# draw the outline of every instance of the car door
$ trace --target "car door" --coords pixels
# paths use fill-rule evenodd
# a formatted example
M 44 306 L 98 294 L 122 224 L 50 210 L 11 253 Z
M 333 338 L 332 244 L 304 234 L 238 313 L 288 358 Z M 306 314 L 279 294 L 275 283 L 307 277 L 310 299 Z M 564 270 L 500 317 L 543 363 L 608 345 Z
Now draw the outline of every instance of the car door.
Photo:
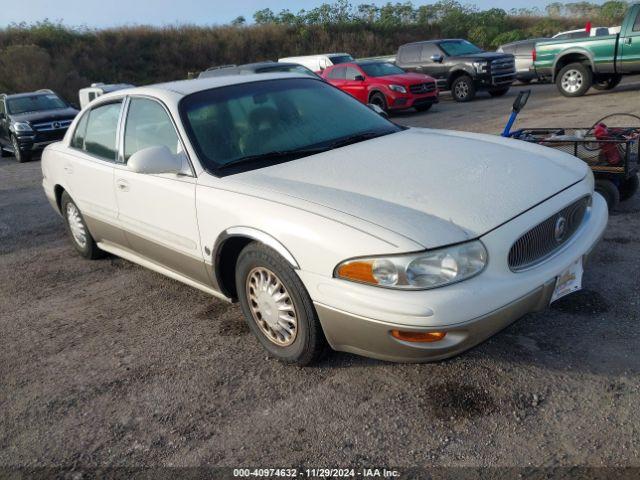
M 449 67 L 445 65 L 445 53 L 434 43 L 424 43 L 420 53 L 420 59 L 422 68 L 416 70 L 417 72 L 427 74 L 435 78 L 439 87 L 445 86 L 448 78 Z M 436 62 L 434 58 L 442 60 Z
M 619 68 L 621 72 L 628 73 L 635 73 L 640 72 L 640 7 L 636 7 L 635 18 L 627 22 L 625 28 L 624 37 L 620 39 L 620 44 L 619 57 L 620 64 Z
M 69 147 L 63 154 L 64 186 L 80 210 L 90 231 L 96 242 L 107 242 L 119 245 L 124 245 L 124 236 L 118 225 L 116 201 L 114 187 L 114 167 L 117 156 L 118 132 L 123 101 L 119 99 L 96 106 L 85 112 L 76 125 Z
M 346 67 L 345 78 L 342 89 L 363 103 L 367 103 L 368 99 L 367 82 L 366 83 L 364 72 L 351 65 Z
M 8 130 L 8 122 L 9 124 L 8 115 L 6 109 L 5 102 L 4 98 L 0 98 L 0 145 L 9 145 Z
M 133 96 L 127 102 L 124 126 L 122 130 L 123 141 L 121 147 L 120 161 L 115 168 L 115 187 L 118 210 L 118 220 L 124 231 L 129 248 L 140 256 L 202 284 L 211 285 L 211 278 L 205 266 L 200 246 L 200 239 L 195 206 L 195 196 L 196 178 L 170 114 L 163 104 L 153 98 Z M 175 155 L 183 158 L 183 172 L 179 174 L 149 174 L 132 172 L 127 166 L 127 162 L 132 155 L 147 147 L 166 146 Z

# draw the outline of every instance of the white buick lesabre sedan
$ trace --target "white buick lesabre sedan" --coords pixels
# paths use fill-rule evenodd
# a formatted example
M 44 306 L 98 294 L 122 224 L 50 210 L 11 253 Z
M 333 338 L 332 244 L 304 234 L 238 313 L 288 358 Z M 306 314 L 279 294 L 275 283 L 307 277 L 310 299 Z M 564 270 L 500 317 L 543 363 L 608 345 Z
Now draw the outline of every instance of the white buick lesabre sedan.
M 108 251 L 228 301 L 239 301 L 252 332 L 273 357 L 302 366 L 316 360 L 328 344 L 334 349 L 394 361 L 425 361 L 445 358 L 474 346 L 527 313 L 544 309 L 551 301 L 580 288 L 583 262 L 603 233 L 607 220 L 606 203 L 594 190 L 593 174 L 580 160 L 552 149 L 487 135 L 399 127 L 323 81 L 294 73 L 190 80 L 119 91 L 96 99 L 77 116 L 63 141 L 46 148 L 42 162 L 44 190 L 54 209 L 62 214 L 76 250 L 90 260 Z

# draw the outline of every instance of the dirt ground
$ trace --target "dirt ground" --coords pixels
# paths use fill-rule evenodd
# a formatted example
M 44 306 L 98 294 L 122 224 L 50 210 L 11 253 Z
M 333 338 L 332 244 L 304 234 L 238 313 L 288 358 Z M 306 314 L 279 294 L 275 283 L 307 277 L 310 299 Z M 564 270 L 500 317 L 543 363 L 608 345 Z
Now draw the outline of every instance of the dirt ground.
M 318 366 L 300 369 L 268 359 L 245 325 L 238 306 L 225 304 L 200 292 L 118 258 L 90 261 L 78 257 L 65 235 L 61 218 L 54 214 L 42 192 L 39 160 L 20 165 L 5 157 L 0 160 L 0 466 L 61 466 L 78 469 L 100 466 L 156 467 L 179 466 L 335 467 L 340 466 L 490 466 L 495 467 L 640 466 L 640 331 L 640 255 L 640 195 L 625 203 L 612 215 L 605 236 L 585 272 L 583 291 L 560 300 L 544 312 L 526 316 L 482 345 L 456 358 L 435 364 L 392 364 L 340 353 L 332 354 Z M 640 113 L 640 78 L 630 78 L 613 91 L 572 99 L 561 98 L 553 86 L 531 85 L 533 93 L 519 124 L 532 126 L 589 125 L 603 115 L 616 111 Z M 448 95 L 428 113 L 395 115 L 394 120 L 407 125 L 496 133 L 501 130 L 518 87 L 497 100 L 485 94 L 471 104 L 455 104 Z

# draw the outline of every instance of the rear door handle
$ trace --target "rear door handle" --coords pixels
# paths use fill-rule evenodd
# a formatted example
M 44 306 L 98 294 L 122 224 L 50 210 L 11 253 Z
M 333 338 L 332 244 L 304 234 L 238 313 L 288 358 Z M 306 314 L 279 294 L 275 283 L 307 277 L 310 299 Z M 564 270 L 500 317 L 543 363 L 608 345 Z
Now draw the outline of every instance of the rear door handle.
M 118 189 L 119 190 L 124 192 L 129 191 L 129 184 L 126 180 L 122 179 L 118 179 L 117 181 L 116 179 L 116 185 Z

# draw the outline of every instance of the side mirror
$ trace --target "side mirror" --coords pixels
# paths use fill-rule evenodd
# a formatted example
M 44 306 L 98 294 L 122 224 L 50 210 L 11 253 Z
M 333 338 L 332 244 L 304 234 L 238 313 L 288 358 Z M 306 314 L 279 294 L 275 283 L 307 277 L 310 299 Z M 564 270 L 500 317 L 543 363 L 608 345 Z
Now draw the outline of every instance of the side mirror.
M 374 104 L 369 103 L 367 106 L 376 113 L 385 118 L 388 118 L 389 116 L 387 112 L 379 106 Z
M 357 75 L 354 77 L 354 81 L 364 81 L 365 79 L 366 78 L 362 75 Z
M 183 162 L 180 155 L 175 155 L 165 146 L 153 146 L 141 150 L 131 155 L 127 163 L 128 169 L 136 173 L 151 174 L 172 173 L 177 174 L 182 173 L 182 168 Z
M 430 57 L 430 59 L 434 62 L 439 63 L 443 63 L 442 62 L 444 59 L 443 55 L 439 54 L 435 54 Z

